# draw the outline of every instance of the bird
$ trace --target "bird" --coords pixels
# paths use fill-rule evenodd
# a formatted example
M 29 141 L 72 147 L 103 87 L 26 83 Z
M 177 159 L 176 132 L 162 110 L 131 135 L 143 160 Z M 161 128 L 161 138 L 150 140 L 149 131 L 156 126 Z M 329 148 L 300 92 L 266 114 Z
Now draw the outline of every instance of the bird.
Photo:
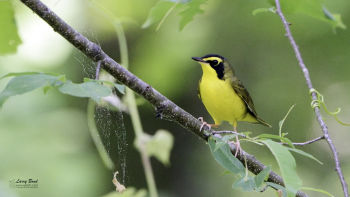
M 207 125 L 217 127 L 224 121 L 226 121 L 233 126 L 234 131 L 237 132 L 237 125 L 239 121 L 243 121 L 253 123 L 257 123 L 268 127 L 272 126 L 266 122 L 257 115 L 252 98 L 250 96 L 247 90 L 242 83 L 237 77 L 233 69 L 227 60 L 227 59 L 222 56 L 215 54 L 209 54 L 202 57 L 192 57 L 192 59 L 198 62 L 201 66 L 203 73 L 198 86 L 198 95 L 207 110 L 215 123 L 213 124 L 207 124 L 202 117 L 198 118 L 202 121 L 203 125 Z M 237 142 L 239 144 L 238 137 L 236 136 Z

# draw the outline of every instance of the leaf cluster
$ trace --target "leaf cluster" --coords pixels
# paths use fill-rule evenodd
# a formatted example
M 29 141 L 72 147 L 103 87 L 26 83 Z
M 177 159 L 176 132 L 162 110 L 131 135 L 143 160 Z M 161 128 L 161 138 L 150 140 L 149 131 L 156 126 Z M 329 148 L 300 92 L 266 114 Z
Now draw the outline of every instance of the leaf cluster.
M 231 173 L 235 175 L 237 179 L 232 186 L 234 188 L 240 188 L 244 191 L 263 191 L 265 187 L 269 186 L 281 191 L 283 196 L 294 197 L 298 191 L 304 188 L 311 189 L 308 187 L 302 187 L 302 182 L 297 174 L 296 165 L 296 161 L 291 153 L 296 153 L 313 160 L 322 165 L 323 163 L 312 155 L 299 149 L 295 148 L 292 141 L 286 137 L 287 133 L 282 132 L 283 125 L 294 106 L 294 104 L 288 111 L 284 118 L 279 122 L 279 135 L 267 134 L 262 134 L 252 138 L 248 136 L 240 141 L 246 141 L 265 146 L 271 151 L 277 162 L 283 178 L 285 187 L 271 182 L 267 182 L 270 173 L 271 167 L 267 167 L 258 174 L 254 176 L 249 174 L 247 169 L 244 166 L 241 161 L 236 158 L 232 153 L 229 144 L 233 143 L 231 140 L 235 138 L 236 134 L 223 135 L 223 137 L 213 136 L 209 138 L 209 147 L 216 161 L 223 167 Z M 317 191 L 323 193 L 329 193 L 320 189 L 310 188 L 314 191 Z
M 97 102 L 100 102 L 101 98 L 111 95 L 114 88 L 123 94 L 124 92 L 124 86 L 116 83 L 105 81 L 97 80 L 85 79 L 83 83 L 74 83 L 71 81 L 66 79 L 65 75 L 61 75 L 53 73 L 26 72 L 20 73 L 10 73 L 0 78 L 3 79 L 9 77 L 13 77 L 8 83 L 5 88 L 0 94 L 0 108 L 9 97 L 26 93 L 42 87 L 45 94 L 49 89 L 53 88 L 57 89 L 61 93 L 77 97 L 81 97 L 90 98 Z

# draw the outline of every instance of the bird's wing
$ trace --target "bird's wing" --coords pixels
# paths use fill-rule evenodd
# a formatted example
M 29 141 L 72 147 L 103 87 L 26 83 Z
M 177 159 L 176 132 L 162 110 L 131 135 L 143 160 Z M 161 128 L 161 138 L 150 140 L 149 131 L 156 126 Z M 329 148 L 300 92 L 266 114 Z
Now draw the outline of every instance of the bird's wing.
M 255 109 L 253 101 L 248 92 L 241 82 L 238 78 L 234 76 L 231 81 L 231 85 L 236 93 L 238 94 L 245 103 L 247 107 L 249 113 L 255 117 L 257 118 L 257 114 Z
M 239 95 L 246 105 L 247 108 L 249 113 L 256 118 L 258 118 L 257 115 L 253 102 L 253 101 L 245 87 L 243 85 L 241 81 L 236 77 L 233 69 L 228 62 L 225 62 L 225 78 L 226 80 L 230 80 L 231 85 L 235 92 Z
M 257 116 L 257 113 L 256 113 L 253 101 L 245 87 L 243 85 L 241 81 L 235 76 L 234 71 L 231 66 L 227 63 L 225 69 L 227 71 L 225 74 L 225 78 L 226 80 L 230 80 L 231 85 L 234 90 L 241 98 L 244 102 L 247 108 L 248 113 L 252 115 L 252 116 L 256 118 L 257 122 L 261 124 L 266 126 L 270 127 L 272 126 Z

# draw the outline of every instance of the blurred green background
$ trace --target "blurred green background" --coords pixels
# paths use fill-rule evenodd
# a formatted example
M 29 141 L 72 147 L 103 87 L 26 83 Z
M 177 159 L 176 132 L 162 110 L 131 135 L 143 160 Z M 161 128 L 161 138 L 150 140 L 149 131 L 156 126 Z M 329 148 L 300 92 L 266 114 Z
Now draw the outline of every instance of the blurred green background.
M 220 54 L 229 60 L 253 98 L 259 115 L 273 125 L 272 129 L 241 123 L 238 131 L 252 131 L 254 135 L 264 133 L 277 134 L 279 122 L 292 104 L 297 104 L 285 123 L 285 130 L 292 141 L 299 142 L 320 136 L 321 132 L 314 116 L 304 79 L 278 17 L 270 12 L 253 16 L 252 11 L 257 8 L 271 6 L 264 1 L 253 0 L 219 1 L 210 0 L 203 6 L 204 14 L 196 16 L 194 21 L 179 32 L 179 17 L 174 13 L 169 16 L 159 31 L 155 32 L 155 25 L 147 29 L 140 29 L 150 10 L 157 0 L 98 0 L 98 4 L 122 19 L 128 43 L 131 71 L 196 117 L 204 116 L 207 121 L 212 121 L 197 95 L 197 86 L 201 73 L 200 66 L 191 60 L 191 56 L 200 56 L 210 53 Z M 0 112 L 0 196 L 86 196 L 100 196 L 114 190 L 111 180 L 113 172 L 104 167 L 88 131 L 86 116 L 87 100 L 70 97 L 53 90 L 44 95 L 41 89 L 27 94 L 10 98 L 4 105 Z M 274 195 L 271 189 L 263 193 L 246 193 L 231 189 L 233 177 L 229 175 L 214 160 L 207 145 L 197 137 L 174 123 L 156 119 L 154 110 L 148 103 L 139 107 L 144 130 L 151 134 L 160 128 L 169 129 L 176 139 L 171 155 L 170 164 L 167 168 L 152 157 L 152 163 L 160 196 L 164 197 L 183 196 L 258 196 L 265 197 Z M 324 22 L 302 15 L 288 15 L 292 30 L 310 72 L 315 88 L 324 95 L 329 109 L 342 108 L 341 120 L 350 121 L 349 87 L 350 83 L 350 31 L 338 29 L 336 33 Z M 76 82 L 81 82 L 84 77 L 93 77 L 93 63 L 74 48 L 36 15 L 18 1 L 13 1 L 18 29 L 23 43 L 16 54 L 0 57 L 0 75 L 10 72 L 39 71 L 63 73 Z M 46 0 L 47 5 L 72 26 L 92 40 L 99 43 L 109 55 L 119 61 L 119 49 L 115 30 L 109 21 L 84 0 Z M 324 165 L 296 155 L 298 173 L 305 186 L 325 189 L 336 196 L 343 196 L 329 148 L 324 141 L 301 148 L 323 161 Z M 147 188 L 139 154 L 133 146 L 134 135 L 128 115 L 124 114 L 128 143 L 126 187 Z M 332 118 L 324 114 L 329 129 L 340 156 L 345 178 L 350 182 L 350 151 L 347 144 L 350 137 L 349 128 L 341 126 Z M 242 147 L 278 172 L 278 168 L 268 149 L 243 142 Z M 324 2 L 329 10 L 341 14 L 345 25 L 350 26 L 350 2 L 345 0 L 328 1 Z M 30 178 L 39 179 L 39 189 L 9 188 L 9 180 L 15 178 Z M 8 79 L 0 80 L 0 89 L 4 88 Z M 108 151 L 117 153 L 116 147 L 112 145 Z M 310 196 L 320 196 L 320 194 L 309 192 Z

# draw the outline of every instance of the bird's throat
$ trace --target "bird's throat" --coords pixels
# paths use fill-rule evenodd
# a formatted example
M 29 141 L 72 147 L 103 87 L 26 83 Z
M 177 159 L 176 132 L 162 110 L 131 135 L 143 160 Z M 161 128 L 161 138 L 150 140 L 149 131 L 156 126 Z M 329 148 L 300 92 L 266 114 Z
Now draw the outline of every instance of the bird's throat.
M 210 65 L 201 63 L 201 67 L 202 67 L 203 74 L 202 78 L 205 78 L 211 80 L 219 80 L 217 76 L 217 73 L 216 72 Z

